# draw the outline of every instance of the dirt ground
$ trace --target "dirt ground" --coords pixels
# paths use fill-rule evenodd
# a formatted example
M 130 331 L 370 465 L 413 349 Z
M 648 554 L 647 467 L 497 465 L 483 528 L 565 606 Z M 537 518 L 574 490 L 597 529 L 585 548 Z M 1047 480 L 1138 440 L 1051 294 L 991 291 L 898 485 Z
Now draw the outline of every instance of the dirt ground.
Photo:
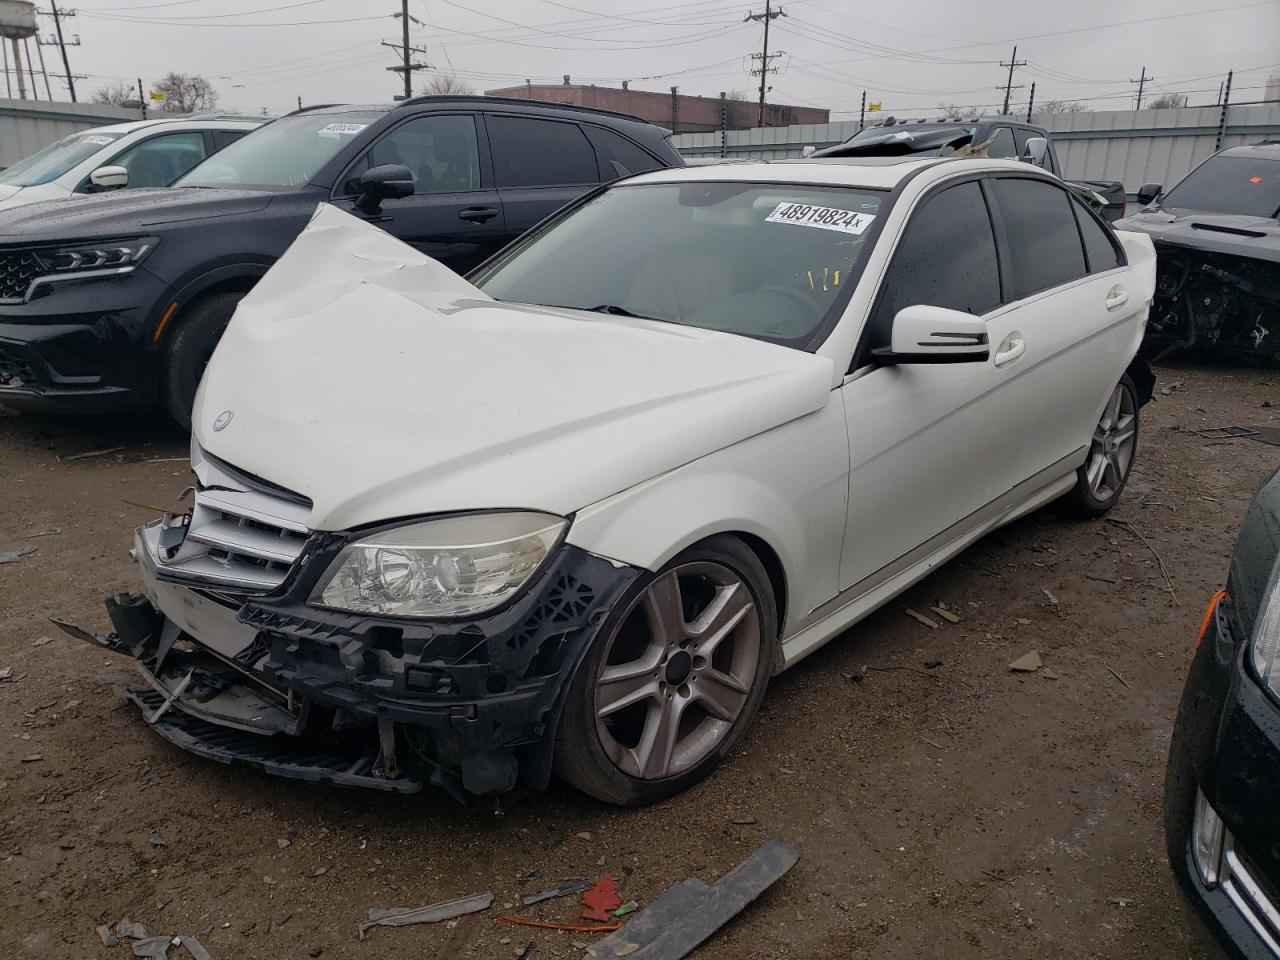
M 497 908 L 548 884 L 519 881 L 530 870 L 555 879 L 612 872 L 642 905 L 685 876 L 716 878 L 767 837 L 786 838 L 802 853 L 797 868 L 698 952 L 698 958 L 878 957 L 1202 957 L 1175 890 L 1162 849 L 1160 799 L 1171 724 L 1204 602 L 1224 578 L 1231 545 L 1251 493 L 1280 460 L 1280 449 L 1247 439 L 1212 442 L 1188 431 L 1227 424 L 1274 425 L 1280 414 L 1280 375 L 1172 364 L 1160 369 L 1160 385 L 1183 385 L 1146 408 L 1139 458 L 1123 502 L 1112 515 L 1143 534 L 1168 567 L 1169 588 L 1151 551 L 1126 526 L 1066 520 L 1047 509 L 993 535 L 774 683 L 752 736 L 712 780 L 659 807 L 627 811 L 605 808 L 560 785 L 499 815 L 462 809 L 440 793 L 405 798 L 319 789 L 189 757 L 151 734 L 112 689 L 134 677 L 126 664 L 60 634 L 45 619 L 56 614 L 105 631 L 100 598 L 136 583 L 126 552 L 131 528 L 154 515 L 139 504 L 168 504 L 187 481 L 184 438 L 149 415 L 89 423 L 0 413 L 0 546 L 32 536 L 36 552 L 0 568 L 0 666 L 14 671 L 0 686 L 0 720 L 8 745 L 0 755 L 0 956 L 125 957 L 129 948 L 103 949 L 93 927 L 128 915 L 158 933 L 195 933 L 217 958 L 509 958 L 532 939 L 531 957 L 580 957 L 579 935 L 494 925 Z M 415 906 L 483 891 L 496 892 L 495 908 L 455 923 L 376 930 L 359 942 L 356 924 L 371 906 Z M 904 615 L 941 600 L 964 620 L 932 630 Z M 525 911 L 548 920 L 576 917 L 576 900 L 560 898 Z M 1015 675 L 1007 665 L 1036 650 L 1049 670 Z M 73 461 L 70 455 L 120 446 L 121 452 Z

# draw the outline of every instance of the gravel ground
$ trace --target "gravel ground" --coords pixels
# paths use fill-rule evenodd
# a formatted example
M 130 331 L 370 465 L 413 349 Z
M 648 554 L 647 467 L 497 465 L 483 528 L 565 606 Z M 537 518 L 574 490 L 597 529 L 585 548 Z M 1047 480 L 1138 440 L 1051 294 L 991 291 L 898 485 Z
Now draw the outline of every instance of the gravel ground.
M 102 949 L 93 927 L 129 916 L 159 933 L 195 933 L 217 958 L 508 958 L 533 939 L 532 957 L 580 957 L 579 935 L 495 926 L 496 908 L 543 885 L 518 879 L 536 869 L 548 878 L 613 873 L 642 905 L 685 876 L 715 879 L 767 837 L 785 837 L 802 853 L 798 867 L 697 953 L 698 958 L 883 957 L 1202 957 L 1163 858 L 1160 800 L 1170 728 L 1204 602 L 1225 576 L 1230 547 L 1252 491 L 1280 460 L 1280 449 L 1250 440 L 1209 441 L 1189 431 L 1226 424 L 1277 425 L 1280 377 L 1261 371 L 1165 366 L 1159 382 L 1182 386 L 1146 408 L 1137 468 L 1113 522 L 1072 522 L 1047 509 L 997 532 L 773 684 L 752 736 L 716 777 L 675 800 L 644 810 L 606 809 L 560 785 L 499 815 L 462 809 L 440 793 L 401 798 L 319 789 L 187 756 L 150 734 L 112 688 L 134 676 L 123 662 L 59 634 L 45 618 L 56 614 L 105 631 L 101 597 L 134 587 L 128 532 L 186 485 L 185 439 L 150 415 L 87 422 L 0 413 L 0 546 L 52 529 L 21 562 L 0 566 L 0 667 L 14 670 L 0 685 L 0 720 L 10 745 L 0 756 L 0 956 L 126 957 L 128 948 Z M 452 924 L 376 930 L 360 942 L 355 927 L 370 906 L 413 906 L 488 890 L 498 895 L 494 910 Z M 933 630 L 904 615 L 942 601 L 964 618 Z M 572 919 L 577 903 L 562 898 L 526 911 L 547 919 Z M 1048 669 L 1017 675 L 1007 665 L 1036 650 Z M 115 447 L 118 452 L 74 461 L 67 456 Z

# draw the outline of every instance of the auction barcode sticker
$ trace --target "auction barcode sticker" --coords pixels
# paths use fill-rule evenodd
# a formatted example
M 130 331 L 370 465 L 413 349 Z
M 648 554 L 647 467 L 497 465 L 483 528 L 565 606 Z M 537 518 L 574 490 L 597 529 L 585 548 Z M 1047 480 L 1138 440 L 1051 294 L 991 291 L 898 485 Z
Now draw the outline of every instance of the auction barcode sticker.
M 874 215 L 849 210 L 799 203 L 783 202 L 778 204 L 766 218 L 766 222 L 796 224 L 858 235 L 864 232 L 875 219 Z
M 330 123 L 318 131 L 321 135 L 328 134 L 342 134 L 353 135 L 361 131 L 366 128 L 367 124 L 359 123 Z

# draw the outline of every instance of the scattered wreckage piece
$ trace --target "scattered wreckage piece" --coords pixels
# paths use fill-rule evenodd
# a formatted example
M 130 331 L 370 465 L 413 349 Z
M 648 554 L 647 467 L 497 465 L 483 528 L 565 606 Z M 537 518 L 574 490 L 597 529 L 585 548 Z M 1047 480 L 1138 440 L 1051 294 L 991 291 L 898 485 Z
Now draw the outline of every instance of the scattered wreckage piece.
M 359 923 L 359 939 L 366 939 L 368 930 L 375 926 L 403 926 L 424 923 L 435 923 L 482 911 L 488 908 L 494 900 L 494 893 L 489 892 L 414 908 L 369 908 L 368 919 Z
M 617 931 L 623 927 L 622 921 L 617 920 L 601 924 L 547 921 L 501 913 L 495 921 L 514 925 L 570 932 L 600 933 Z
M 561 883 L 558 887 L 536 893 L 523 897 L 521 902 L 523 906 L 530 906 L 554 898 L 572 895 L 587 890 L 591 882 L 585 879 L 577 879 Z
M 168 950 L 174 943 L 174 939 L 167 935 L 162 935 L 134 941 L 132 945 L 132 952 L 135 957 L 146 958 L 146 960 L 168 960 Z
M 216 960 L 213 956 L 200 942 L 194 935 L 182 935 L 178 938 L 185 949 L 196 960 Z
M 583 906 L 582 919 L 606 922 L 613 917 L 613 912 L 621 906 L 621 900 L 613 876 L 607 875 L 602 877 L 592 886 L 583 892 L 581 899 Z
M 781 840 L 769 840 L 742 862 L 710 886 L 696 878 L 690 878 L 670 888 L 619 931 L 589 947 L 585 955 L 593 960 L 628 957 L 632 960 L 678 960 L 686 956 L 735 916 L 790 870 L 799 859 L 799 852 Z

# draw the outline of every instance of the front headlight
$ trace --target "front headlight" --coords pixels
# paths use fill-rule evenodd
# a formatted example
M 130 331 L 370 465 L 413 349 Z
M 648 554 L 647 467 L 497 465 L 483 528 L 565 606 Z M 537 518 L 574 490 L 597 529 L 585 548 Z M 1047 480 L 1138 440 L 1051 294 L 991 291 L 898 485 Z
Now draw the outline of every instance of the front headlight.
M 36 256 L 46 271 L 55 276 L 93 272 L 105 272 L 120 273 L 129 272 L 151 252 L 159 241 L 155 236 L 87 244 L 76 244 L 36 251 Z
M 477 614 L 496 608 L 511 598 L 526 584 L 561 538 L 568 524 L 563 518 L 535 512 L 509 512 L 457 516 L 398 527 L 346 545 L 308 598 L 312 605 L 353 612 L 405 617 L 454 618 Z
M 1268 599 L 1255 625 L 1250 652 L 1253 667 L 1258 678 L 1275 695 L 1280 696 L 1280 643 L 1280 587 L 1273 578 L 1268 591 Z

